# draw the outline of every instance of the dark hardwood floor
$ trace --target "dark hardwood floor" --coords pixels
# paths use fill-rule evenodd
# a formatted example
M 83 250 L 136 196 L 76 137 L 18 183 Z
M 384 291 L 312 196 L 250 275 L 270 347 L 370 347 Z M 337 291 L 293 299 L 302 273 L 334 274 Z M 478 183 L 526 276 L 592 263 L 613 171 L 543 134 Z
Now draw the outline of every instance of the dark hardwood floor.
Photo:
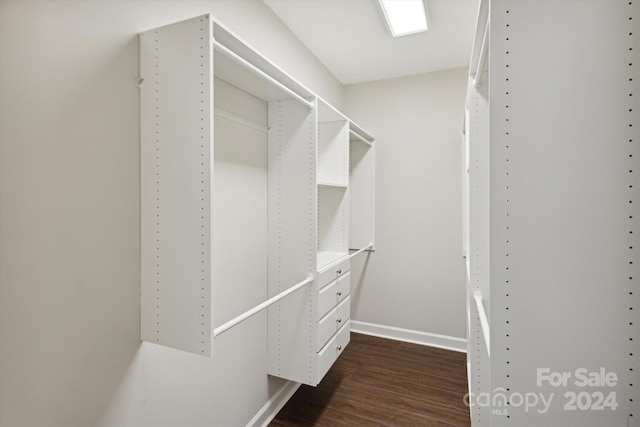
M 293 426 L 426 426 L 470 426 L 469 411 L 462 400 L 467 390 L 466 365 L 466 355 L 462 353 L 352 333 L 350 343 L 320 384 L 316 387 L 302 386 L 269 425 L 270 427 Z

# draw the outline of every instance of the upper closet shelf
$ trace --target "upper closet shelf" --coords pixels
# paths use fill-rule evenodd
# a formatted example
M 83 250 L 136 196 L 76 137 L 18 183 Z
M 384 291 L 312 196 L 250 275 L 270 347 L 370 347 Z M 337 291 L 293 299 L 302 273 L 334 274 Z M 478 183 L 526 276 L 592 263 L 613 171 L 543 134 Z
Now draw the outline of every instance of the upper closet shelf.
M 315 95 L 254 50 L 219 23 L 213 20 L 213 48 L 216 54 L 214 58 L 214 72 L 215 76 L 266 102 L 289 99 L 295 99 L 311 108 L 313 105 L 312 100 Z
M 371 146 L 373 144 L 374 138 L 365 131 L 362 128 L 352 121 L 349 121 L 349 129 L 350 139 L 349 137 L 350 142 L 362 142 L 367 144 Z
M 374 145 L 372 140 L 368 140 L 364 137 L 354 131 L 350 129 L 349 132 L 350 136 L 349 141 L 352 142 L 361 142 L 370 146 Z

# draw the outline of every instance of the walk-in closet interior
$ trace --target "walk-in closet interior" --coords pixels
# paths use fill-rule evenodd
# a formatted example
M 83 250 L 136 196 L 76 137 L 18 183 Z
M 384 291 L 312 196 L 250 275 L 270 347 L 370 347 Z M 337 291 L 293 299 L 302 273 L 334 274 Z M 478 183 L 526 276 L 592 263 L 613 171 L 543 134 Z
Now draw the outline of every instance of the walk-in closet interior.
M 640 427 L 640 211 L 640 148 L 640 0 L 0 0 L 0 427 L 170 427 L 347 426 Z M 417 28 L 394 29 L 395 12 L 409 6 Z

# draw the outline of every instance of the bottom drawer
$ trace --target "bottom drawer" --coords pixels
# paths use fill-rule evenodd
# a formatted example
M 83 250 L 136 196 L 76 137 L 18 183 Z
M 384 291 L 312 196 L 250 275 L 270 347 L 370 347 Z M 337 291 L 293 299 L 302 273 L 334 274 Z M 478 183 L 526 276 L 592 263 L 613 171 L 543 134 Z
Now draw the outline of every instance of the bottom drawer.
M 333 364 L 337 358 L 342 352 L 350 340 L 350 321 L 347 321 L 337 333 L 317 355 L 318 370 L 317 383 L 319 383 Z

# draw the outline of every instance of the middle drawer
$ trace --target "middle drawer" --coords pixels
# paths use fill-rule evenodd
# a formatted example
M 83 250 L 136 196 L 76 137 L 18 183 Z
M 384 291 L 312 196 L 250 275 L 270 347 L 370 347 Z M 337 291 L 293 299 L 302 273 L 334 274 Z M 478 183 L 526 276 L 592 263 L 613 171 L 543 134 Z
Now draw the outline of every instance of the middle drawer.
M 339 305 L 332 310 L 318 322 L 316 351 L 319 351 L 331 338 L 350 318 L 350 298 L 348 295 Z

